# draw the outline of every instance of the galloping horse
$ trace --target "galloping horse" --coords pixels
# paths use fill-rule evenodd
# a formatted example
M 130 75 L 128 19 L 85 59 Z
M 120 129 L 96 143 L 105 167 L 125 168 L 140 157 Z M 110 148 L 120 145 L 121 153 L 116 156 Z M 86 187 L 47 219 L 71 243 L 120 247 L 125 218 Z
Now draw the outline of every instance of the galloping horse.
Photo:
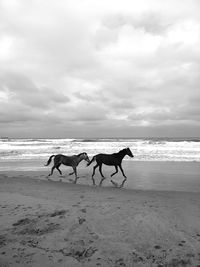
M 84 152 L 77 155 L 69 156 L 67 156 L 60 154 L 50 156 L 50 157 L 47 162 L 45 166 L 48 166 L 51 162 L 51 161 L 54 156 L 54 165 L 51 170 L 51 173 L 47 176 L 51 176 L 52 175 L 55 168 L 59 171 L 60 175 L 62 175 L 62 173 L 60 169 L 59 168 L 60 165 L 62 164 L 67 166 L 71 166 L 73 168 L 73 172 L 68 175 L 76 174 L 75 175 L 75 179 L 74 183 L 76 183 L 78 178 L 77 174 L 77 170 L 76 169 L 79 163 L 83 160 L 87 161 L 89 163 L 90 161 L 88 156 L 87 153 Z
M 92 181 L 93 179 L 93 185 L 95 185 L 95 182 L 94 177 L 96 168 L 99 167 L 99 171 L 102 177 L 102 178 L 99 184 L 101 187 L 103 180 L 105 180 L 106 179 L 102 173 L 102 164 L 103 164 L 111 166 L 115 166 L 116 171 L 115 172 L 111 174 L 111 177 L 117 173 L 118 173 L 118 167 L 119 167 L 124 177 L 124 179 L 119 187 L 123 187 L 124 184 L 127 178 L 125 175 L 121 165 L 122 163 L 123 158 L 127 155 L 131 157 L 134 157 L 130 149 L 131 148 L 126 148 L 122 150 L 121 149 L 118 153 L 108 154 L 99 154 L 95 155 L 87 165 L 88 167 L 95 159 L 97 164 L 93 167 Z M 111 181 L 115 186 L 118 184 L 111 180 Z

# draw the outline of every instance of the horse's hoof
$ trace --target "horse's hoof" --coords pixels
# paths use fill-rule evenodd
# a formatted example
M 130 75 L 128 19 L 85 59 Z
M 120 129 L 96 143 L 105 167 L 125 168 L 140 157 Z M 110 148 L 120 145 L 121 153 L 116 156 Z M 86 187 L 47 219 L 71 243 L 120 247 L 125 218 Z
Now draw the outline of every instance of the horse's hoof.
M 118 183 L 117 183 L 112 180 L 111 179 L 111 183 L 116 187 L 119 187 Z

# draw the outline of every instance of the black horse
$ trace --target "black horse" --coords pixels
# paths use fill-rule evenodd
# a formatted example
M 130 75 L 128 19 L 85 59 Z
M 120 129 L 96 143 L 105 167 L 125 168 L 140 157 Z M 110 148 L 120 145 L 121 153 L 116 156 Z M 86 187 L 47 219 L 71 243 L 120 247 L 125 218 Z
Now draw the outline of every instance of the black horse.
M 121 165 L 122 163 L 123 158 L 127 155 L 131 157 L 134 157 L 130 149 L 131 148 L 126 148 L 122 150 L 121 149 L 118 153 L 108 154 L 99 154 L 95 155 L 87 165 L 88 167 L 95 159 L 97 164 L 96 164 L 93 169 L 92 179 L 93 181 L 93 185 L 95 185 L 95 182 L 94 177 L 96 168 L 99 167 L 100 175 L 101 173 L 102 178 L 99 184 L 101 187 L 103 180 L 105 180 L 106 179 L 102 173 L 102 164 L 108 165 L 111 166 L 115 166 L 116 171 L 115 172 L 111 174 L 111 177 L 117 173 L 118 173 L 118 167 L 119 167 L 124 177 L 124 179 L 119 187 L 123 187 L 124 184 L 127 178 L 125 175 Z M 112 183 L 116 186 L 117 184 L 111 180 Z

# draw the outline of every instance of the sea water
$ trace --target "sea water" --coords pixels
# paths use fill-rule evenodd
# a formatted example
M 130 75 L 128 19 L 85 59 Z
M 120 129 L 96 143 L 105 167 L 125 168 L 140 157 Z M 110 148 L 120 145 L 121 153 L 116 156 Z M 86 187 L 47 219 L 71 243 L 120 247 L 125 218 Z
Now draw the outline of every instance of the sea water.
M 86 152 L 90 158 L 94 155 L 100 153 L 114 153 L 128 146 L 134 155 L 134 159 L 126 156 L 123 161 L 123 167 L 128 179 L 125 187 L 133 189 L 150 190 L 168 190 L 200 192 L 200 138 L 190 139 L 192 138 L 131 138 L 127 139 L 123 138 L 91 139 L 18 139 L 0 138 L 0 171 L 36 171 L 41 170 L 48 174 L 52 166 L 44 166 L 50 156 L 58 154 L 71 155 L 78 154 L 82 152 Z M 81 172 L 86 179 L 80 183 L 91 184 L 92 165 L 86 169 L 86 163 L 82 162 L 79 168 L 83 168 Z M 103 170 L 110 174 L 114 171 L 114 167 L 108 167 L 104 166 Z M 120 172 L 113 177 L 116 181 L 121 182 L 122 176 Z M 69 167 L 61 166 L 62 171 L 65 175 L 70 172 Z M 110 186 L 110 179 L 106 179 L 104 186 Z M 96 180 L 101 179 L 97 169 Z M 55 171 L 54 176 L 59 179 L 59 174 Z
M 185 138 L 178 139 L 162 138 L 156 138 L 150 139 L 146 138 L 142 139 L 141 138 L 125 139 L 73 139 L 6 139 L 0 139 L 0 161 L 4 160 L 9 161 L 26 159 L 24 160 L 29 160 L 39 159 L 44 160 L 53 154 L 60 154 L 71 155 L 78 154 L 85 151 L 90 156 L 100 153 L 114 153 L 126 147 L 129 147 L 133 153 L 136 161 L 179 161 L 200 162 L 200 138 L 193 139 Z M 131 160 L 126 155 L 125 160 Z

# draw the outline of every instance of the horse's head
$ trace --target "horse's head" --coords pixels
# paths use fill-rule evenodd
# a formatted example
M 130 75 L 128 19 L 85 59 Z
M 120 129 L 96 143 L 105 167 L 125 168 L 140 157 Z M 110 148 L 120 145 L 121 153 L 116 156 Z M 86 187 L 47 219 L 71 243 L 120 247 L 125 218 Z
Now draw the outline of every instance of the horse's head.
M 126 155 L 131 156 L 129 157 L 134 157 L 134 156 L 131 151 L 130 148 L 126 148 Z
M 81 153 L 83 159 L 89 163 L 90 161 L 90 160 L 86 152 L 82 152 L 84 153 Z

